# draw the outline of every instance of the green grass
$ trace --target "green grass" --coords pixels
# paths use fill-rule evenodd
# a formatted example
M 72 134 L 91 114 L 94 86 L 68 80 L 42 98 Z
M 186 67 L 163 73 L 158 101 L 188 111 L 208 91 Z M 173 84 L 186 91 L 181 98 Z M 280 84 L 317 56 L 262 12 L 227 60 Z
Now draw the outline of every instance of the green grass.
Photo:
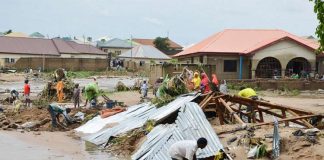
M 67 77 L 70 78 L 87 78 L 93 76 L 102 74 L 100 73 L 102 72 L 90 71 L 68 71 L 67 73 Z

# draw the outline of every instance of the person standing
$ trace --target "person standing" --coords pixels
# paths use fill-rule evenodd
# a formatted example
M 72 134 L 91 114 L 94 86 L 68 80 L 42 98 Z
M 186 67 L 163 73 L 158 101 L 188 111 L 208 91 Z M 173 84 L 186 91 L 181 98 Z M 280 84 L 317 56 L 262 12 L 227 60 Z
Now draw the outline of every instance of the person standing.
M 74 90 L 73 93 L 73 98 L 74 108 L 78 107 L 79 109 L 80 105 L 80 93 L 79 84 L 75 84 Z
M 24 90 L 25 104 L 27 107 L 30 107 L 31 100 L 30 99 L 30 85 L 28 84 L 29 82 L 29 80 L 25 80 Z
M 220 92 L 224 94 L 227 94 L 228 92 L 228 90 L 226 80 L 222 80 L 222 82 L 219 87 Z
M 200 80 L 199 73 L 197 72 L 194 73 L 194 79 L 193 77 L 192 82 L 194 86 L 194 90 L 199 90 L 200 88 L 201 78 Z
M 144 80 L 142 86 L 141 87 L 141 91 L 143 95 L 143 98 L 146 98 L 147 97 L 148 89 L 148 85 L 146 81 L 147 80 Z
M 197 141 L 193 140 L 185 140 L 179 141 L 171 145 L 171 146 L 168 152 L 171 157 L 172 160 L 196 160 L 196 152 L 198 149 L 198 148 L 202 149 L 206 147 L 207 145 L 207 141 L 204 137 L 200 138 Z
M 202 77 L 201 82 L 201 87 L 202 93 L 206 94 L 206 93 L 210 92 L 209 80 L 206 74 L 207 73 L 202 73 L 201 76 Z
M 217 78 L 216 74 L 212 74 L 212 77 L 211 88 L 213 92 L 219 91 L 219 82 Z
M 56 88 L 58 101 L 59 103 L 63 102 L 64 92 L 63 94 L 64 84 L 62 80 L 61 80 L 57 82 Z

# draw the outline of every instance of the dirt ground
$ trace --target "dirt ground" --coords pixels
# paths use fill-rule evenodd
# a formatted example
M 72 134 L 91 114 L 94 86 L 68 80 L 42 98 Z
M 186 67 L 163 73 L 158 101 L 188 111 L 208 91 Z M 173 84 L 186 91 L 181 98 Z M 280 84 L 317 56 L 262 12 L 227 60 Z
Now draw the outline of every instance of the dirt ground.
M 37 128 L 30 131 L 12 128 L 5 130 L 13 130 L 17 132 L 12 132 L 0 130 L 0 150 L 5 151 L 10 158 L 17 159 L 114 159 L 108 153 L 99 151 L 90 147 L 82 141 L 73 136 L 72 130 L 82 124 L 76 124 L 69 127 L 70 131 L 62 132 L 63 130 L 56 132 L 47 132 L 50 128 L 50 116 L 46 108 L 40 109 L 35 107 L 22 110 L 19 114 L 12 112 L 14 106 L 10 105 L 3 105 L 6 110 L 4 115 L 8 118 L 9 124 L 16 123 L 20 125 L 26 122 L 36 121 L 41 124 Z M 282 151 L 280 155 L 280 159 L 290 160 L 297 159 L 311 159 L 317 160 L 324 159 L 324 145 L 323 130 L 319 134 L 317 143 L 313 144 L 306 140 L 305 137 L 297 137 L 291 134 L 299 128 L 284 127 L 280 126 L 279 130 L 282 141 Z M 302 91 L 299 95 L 289 96 L 283 94 L 276 91 L 258 91 L 261 98 L 272 103 L 285 105 L 312 111 L 316 113 L 324 113 L 324 95 L 315 91 Z M 246 145 L 237 142 L 246 138 L 247 132 L 246 130 L 229 133 L 223 133 L 238 126 L 232 125 L 226 125 L 220 126 L 214 121 L 210 121 L 225 148 L 229 151 L 234 159 L 246 159 L 250 145 Z M 140 103 L 141 97 L 138 91 L 126 91 L 124 92 L 110 92 L 106 95 L 111 99 L 120 102 L 124 102 L 125 105 L 130 106 Z M 271 149 L 272 138 L 265 138 L 265 135 L 273 133 L 273 126 L 264 126 L 254 131 L 253 139 L 258 141 L 261 140 Z M 24 74 L 0 74 L 0 84 L 11 82 L 22 82 L 25 78 Z M 79 111 L 86 113 L 86 115 L 92 115 L 98 112 L 98 110 L 92 109 L 73 109 L 71 116 Z M 228 144 L 228 140 L 237 136 L 237 140 Z M 68 102 L 64 104 L 72 108 L 72 103 Z M 0 99 L 9 95 L 5 94 L 1 94 Z M 79 82 L 88 82 L 89 78 L 85 80 L 79 80 Z M 152 92 L 149 92 L 149 98 L 153 98 Z M 35 93 L 31 98 L 35 100 L 37 98 Z M 30 154 L 30 157 L 21 157 L 26 154 Z M 80 104 L 84 106 L 84 98 Z M 106 82 L 103 79 L 99 84 Z M 101 96 L 99 102 L 104 100 Z M 34 156 L 38 154 L 39 157 Z
M 271 153 L 272 145 L 272 138 L 266 138 L 266 135 L 273 135 L 273 126 L 265 126 L 259 127 L 253 132 L 254 136 L 251 138 L 247 138 L 249 131 L 244 130 L 231 133 L 224 133 L 222 132 L 230 131 L 239 126 L 237 125 L 227 125 L 221 126 L 217 125 L 219 126 L 214 126 L 214 128 L 224 146 L 225 150 L 230 153 L 231 157 L 238 160 L 247 159 L 247 153 L 251 148 L 251 144 L 262 141 L 267 146 L 267 150 Z M 280 151 L 281 149 L 280 159 L 289 160 L 301 159 L 304 160 L 320 160 L 324 158 L 324 136 L 323 138 L 324 133 L 322 130 L 318 135 L 318 140 L 315 144 L 310 142 L 303 136 L 298 137 L 291 134 L 299 128 L 284 127 L 280 125 L 279 132 L 281 140 Z M 238 139 L 233 142 L 229 143 L 230 138 L 231 139 L 235 137 Z M 265 159 L 271 159 L 269 158 L 262 158 Z

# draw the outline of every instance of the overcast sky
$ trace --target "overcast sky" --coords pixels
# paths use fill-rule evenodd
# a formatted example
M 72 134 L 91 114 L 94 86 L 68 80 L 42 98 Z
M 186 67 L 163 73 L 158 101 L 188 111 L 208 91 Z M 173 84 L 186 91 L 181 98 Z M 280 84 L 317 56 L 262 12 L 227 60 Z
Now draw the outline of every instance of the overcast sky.
M 313 12 L 313 4 L 307 0 L 1 0 L 0 9 L 0 31 L 4 31 L 10 29 L 30 34 L 35 31 L 51 37 L 56 36 L 90 36 L 95 39 L 104 36 L 116 37 L 125 39 L 131 36 L 138 38 L 154 38 L 158 36 L 166 36 L 169 32 L 169 37 L 180 44 L 187 45 L 198 42 L 214 33 L 231 28 L 268 29 L 282 29 L 297 35 L 314 35 L 315 29 L 318 23 L 316 16 Z

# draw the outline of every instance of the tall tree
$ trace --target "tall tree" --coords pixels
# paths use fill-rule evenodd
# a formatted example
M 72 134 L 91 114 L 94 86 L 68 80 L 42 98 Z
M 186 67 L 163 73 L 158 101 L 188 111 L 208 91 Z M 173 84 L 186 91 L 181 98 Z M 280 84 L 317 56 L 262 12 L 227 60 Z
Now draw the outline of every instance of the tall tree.
M 169 51 L 170 49 L 170 45 L 169 40 L 166 36 L 165 38 L 161 37 L 156 37 L 158 38 L 155 38 L 154 42 L 153 42 L 156 48 L 162 51 Z
M 9 30 L 4 32 L 4 36 L 5 35 L 12 33 L 12 30 L 10 28 Z
M 319 52 L 320 53 L 324 51 L 324 1 L 322 0 L 311 0 L 309 1 L 313 1 L 315 5 L 314 6 L 314 11 L 317 15 L 317 19 L 319 20 L 319 24 L 316 29 L 316 35 L 318 36 L 320 44 L 320 46 L 318 50 Z

